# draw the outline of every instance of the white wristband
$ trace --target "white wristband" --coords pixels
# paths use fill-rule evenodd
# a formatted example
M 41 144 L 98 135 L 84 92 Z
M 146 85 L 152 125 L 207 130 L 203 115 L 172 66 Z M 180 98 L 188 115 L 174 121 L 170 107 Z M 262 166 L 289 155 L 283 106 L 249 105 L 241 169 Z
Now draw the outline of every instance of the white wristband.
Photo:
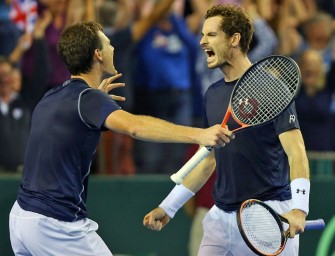
M 195 193 L 190 190 L 183 185 L 181 184 L 175 186 L 168 195 L 162 202 L 159 206 L 163 209 L 170 218 L 173 218 L 175 214 L 190 198 L 194 196 Z
M 310 181 L 307 179 L 303 178 L 299 178 L 291 181 L 292 204 L 292 209 L 298 209 L 304 211 L 308 216 L 309 210 L 309 203 L 310 185 Z

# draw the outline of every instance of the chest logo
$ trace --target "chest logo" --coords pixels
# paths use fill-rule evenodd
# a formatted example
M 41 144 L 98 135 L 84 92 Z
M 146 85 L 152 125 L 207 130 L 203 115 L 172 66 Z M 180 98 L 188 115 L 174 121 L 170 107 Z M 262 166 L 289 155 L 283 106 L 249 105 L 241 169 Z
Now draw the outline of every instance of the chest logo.
M 239 102 L 238 113 L 242 119 L 249 119 L 255 116 L 259 107 L 259 103 L 256 99 L 250 98 L 246 98 L 244 99 L 239 99 Z

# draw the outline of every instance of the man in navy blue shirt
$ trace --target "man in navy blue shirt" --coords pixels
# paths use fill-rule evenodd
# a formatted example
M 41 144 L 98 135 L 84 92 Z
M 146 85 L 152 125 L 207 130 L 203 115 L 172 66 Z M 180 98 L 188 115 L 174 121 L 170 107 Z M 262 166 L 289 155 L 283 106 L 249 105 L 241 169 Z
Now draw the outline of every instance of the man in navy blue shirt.
M 175 214 L 181 206 L 199 190 L 211 175 L 216 166 L 217 176 L 213 193 L 215 204 L 206 215 L 203 221 L 204 234 L 199 251 L 198 256 L 247 255 L 255 255 L 247 246 L 239 232 L 236 219 L 236 211 L 241 203 L 245 200 L 253 198 L 264 201 L 289 220 L 290 239 L 281 255 L 292 256 L 297 256 L 299 247 L 299 233 L 303 232 L 305 225 L 305 219 L 309 210 L 309 193 L 310 187 L 308 162 L 302 137 L 296 115 L 294 103 L 271 123 L 258 127 L 241 130 L 236 136 L 235 140 L 222 148 L 216 149 L 191 172 L 181 185 L 177 185 L 163 201 L 159 206 L 144 217 L 143 224 L 153 230 L 161 230 Z M 207 55 L 207 64 L 209 68 L 219 68 L 225 77 L 209 87 L 205 95 L 204 106 L 204 117 L 206 126 L 221 123 L 229 103 L 230 96 L 237 80 L 251 65 L 247 55 L 253 31 L 252 22 L 240 7 L 227 5 L 218 5 L 209 9 L 205 17 L 200 44 Z M 228 123 L 229 129 L 233 130 L 239 126 L 231 119 Z
M 123 100 L 122 97 L 107 94 L 111 89 L 125 85 L 121 83 L 111 83 L 122 75 L 115 70 L 113 59 L 114 50 L 105 34 L 101 25 L 94 22 L 74 24 L 65 29 L 62 33 L 57 46 L 60 56 L 71 73 L 71 79 L 47 92 L 33 111 L 31 130 L 26 153 L 22 180 L 16 200 L 10 214 L 10 235 L 12 247 L 15 255 L 95 255 L 99 256 L 112 255 L 109 249 L 96 232 L 98 224 L 88 218 L 86 205 L 88 178 L 93 157 L 102 131 L 108 129 L 129 135 L 137 139 L 161 142 L 178 143 L 195 143 L 220 147 L 229 141 L 230 131 L 218 125 L 205 129 L 194 128 L 176 125 L 153 117 L 134 115 L 123 110 L 113 100 Z M 101 78 L 104 73 L 115 74 L 101 83 Z

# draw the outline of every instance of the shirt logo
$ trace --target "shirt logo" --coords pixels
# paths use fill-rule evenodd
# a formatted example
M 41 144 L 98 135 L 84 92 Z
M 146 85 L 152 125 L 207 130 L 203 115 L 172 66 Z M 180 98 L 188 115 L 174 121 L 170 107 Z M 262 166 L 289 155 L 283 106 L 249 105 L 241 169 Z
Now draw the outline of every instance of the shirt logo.
M 289 123 L 294 123 L 296 119 L 295 115 L 290 115 L 289 118 Z

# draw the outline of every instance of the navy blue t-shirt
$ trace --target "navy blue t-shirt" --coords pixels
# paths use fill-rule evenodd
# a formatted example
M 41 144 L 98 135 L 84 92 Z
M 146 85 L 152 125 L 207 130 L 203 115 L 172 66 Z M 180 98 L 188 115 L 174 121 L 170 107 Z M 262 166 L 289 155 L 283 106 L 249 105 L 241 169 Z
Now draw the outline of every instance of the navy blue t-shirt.
M 90 88 L 82 79 L 71 79 L 62 85 L 47 92 L 43 98 L 36 107 L 33 113 L 31 130 L 26 152 L 23 175 L 17 199 L 20 206 L 25 210 L 38 213 L 64 221 L 74 221 L 87 217 L 86 203 L 87 193 L 88 177 L 90 170 L 90 166 L 98 144 L 104 122 L 110 113 L 121 108 L 106 93 Z
M 294 102 L 283 113 L 272 122 L 261 126 L 244 129 L 236 133 L 235 139 L 222 148 L 215 150 L 217 176 L 217 180 L 215 184 L 214 193 L 215 204 L 220 208 L 226 211 L 235 211 L 244 200 L 254 198 L 261 200 L 287 200 L 291 198 L 289 182 L 289 165 L 287 157 L 281 145 L 278 135 L 291 129 L 299 128 Z M 209 86 L 205 96 L 204 108 L 205 124 L 207 127 L 221 123 L 226 112 L 232 91 L 236 81 L 226 83 L 223 79 Z M 231 117 L 227 124 L 230 130 L 240 127 Z

